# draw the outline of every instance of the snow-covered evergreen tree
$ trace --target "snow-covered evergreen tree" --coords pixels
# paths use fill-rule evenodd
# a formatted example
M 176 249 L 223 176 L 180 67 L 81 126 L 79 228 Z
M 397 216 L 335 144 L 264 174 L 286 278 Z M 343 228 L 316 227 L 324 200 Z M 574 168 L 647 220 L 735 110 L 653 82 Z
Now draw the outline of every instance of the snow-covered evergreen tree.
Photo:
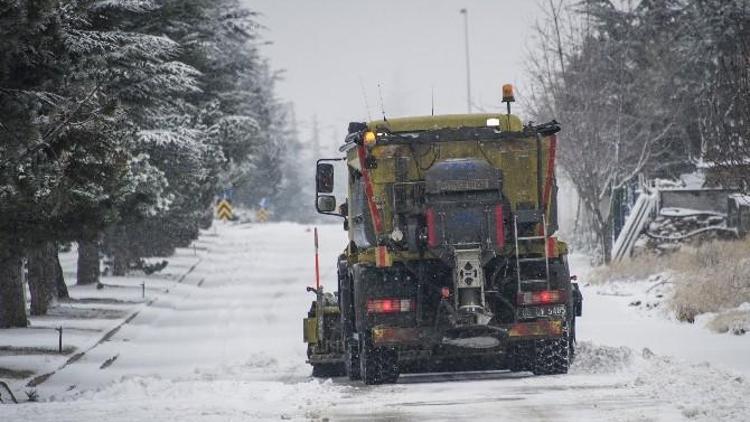
M 230 68 L 233 59 L 240 68 L 253 65 L 252 61 L 240 63 L 247 55 L 224 51 L 231 46 L 223 26 L 229 20 L 242 29 L 240 19 L 250 19 L 249 12 L 241 14 L 239 22 L 221 13 L 223 4 L 204 1 L 160 1 L 146 13 L 133 14 L 121 10 L 119 16 L 125 29 L 155 36 L 166 36 L 180 46 L 172 58 L 182 70 L 181 76 L 195 81 L 194 89 L 184 89 L 180 92 L 165 93 L 170 103 L 157 106 L 141 120 L 135 149 L 149 157 L 149 162 L 163 173 L 167 182 L 165 190 L 169 206 L 161 212 L 149 216 L 125 219 L 107 231 L 105 242 L 108 251 L 115 257 L 115 271 L 120 274 L 142 257 L 168 254 L 177 246 L 184 246 L 197 237 L 199 228 L 210 221 L 212 203 L 219 174 L 228 161 L 228 154 L 236 154 L 236 145 L 256 131 L 255 121 L 249 117 L 226 112 L 225 99 L 221 96 L 233 94 L 230 87 L 214 82 L 221 75 L 227 80 L 236 80 L 236 75 L 222 75 L 222 68 Z M 238 35 L 237 39 L 249 40 L 250 33 Z M 175 86 L 161 81 L 160 87 Z
M 21 259 L 29 257 L 33 313 L 43 314 L 61 290 L 57 243 L 79 241 L 79 283 L 92 283 L 98 281 L 100 248 L 115 258 L 115 271 L 122 273 L 146 256 L 170 254 L 175 247 L 188 245 L 212 220 L 212 201 L 221 188 L 243 185 L 256 196 L 277 197 L 280 184 L 289 199 L 297 185 L 287 149 L 296 142 L 283 107 L 273 94 L 275 75 L 258 54 L 256 15 L 235 0 L 52 0 L 40 2 L 0 2 L 0 232 L 0 327 L 27 325 L 21 281 Z
M 685 8 L 686 21 L 690 24 L 685 26 L 685 61 L 694 72 L 695 76 L 693 80 L 695 110 L 704 158 L 718 170 L 719 178 L 713 182 L 728 187 L 737 187 L 750 191 L 750 2 L 746 0 L 695 0 L 688 3 Z

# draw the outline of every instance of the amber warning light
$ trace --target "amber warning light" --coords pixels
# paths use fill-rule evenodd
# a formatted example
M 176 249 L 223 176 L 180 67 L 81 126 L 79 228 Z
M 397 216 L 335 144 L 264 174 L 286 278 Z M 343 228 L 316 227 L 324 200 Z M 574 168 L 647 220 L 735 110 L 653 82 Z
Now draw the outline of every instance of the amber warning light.
M 511 103 L 515 101 L 513 90 L 513 86 L 510 84 L 506 84 L 502 86 L 502 102 L 505 102 L 507 106 L 508 124 L 508 128 L 510 131 L 511 121 L 510 117 L 511 113 Z
M 506 84 L 502 86 L 502 102 L 506 102 L 507 103 L 511 102 L 515 102 L 513 87 L 511 84 Z
M 364 143 L 366 146 L 370 147 L 374 146 L 377 140 L 376 135 L 374 132 L 368 131 L 366 132 L 365 132 L 363 137 Z

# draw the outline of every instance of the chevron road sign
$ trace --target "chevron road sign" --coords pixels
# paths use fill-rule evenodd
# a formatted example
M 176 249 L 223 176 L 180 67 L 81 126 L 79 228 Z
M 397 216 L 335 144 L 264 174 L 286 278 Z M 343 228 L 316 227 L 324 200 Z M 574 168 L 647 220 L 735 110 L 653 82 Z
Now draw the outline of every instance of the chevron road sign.
M 223 199 L 216 205 L 216 213 L 218 218 L 225 221 L 231 220 L 233 217 L 233 212 L 232 207 L 230 203 L 227 199 Z

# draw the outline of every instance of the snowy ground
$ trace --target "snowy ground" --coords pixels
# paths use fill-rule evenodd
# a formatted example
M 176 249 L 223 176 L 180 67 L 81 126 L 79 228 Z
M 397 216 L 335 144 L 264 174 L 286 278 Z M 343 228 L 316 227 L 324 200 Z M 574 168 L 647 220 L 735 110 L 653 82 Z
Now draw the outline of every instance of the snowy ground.
M 129 318 L 137 314 L 153 300 L 166 293 L 175 285 L 182 283 L 195 283 L 190 274 L 200 261 L 197 249 L 206 249 L 202 244 L 210 241 L 210 237 L 204 237 L 190 249 L 178 249 L 174 256 L 169 258 L 169 265 L 162 271 L 153 275 L 133 274 L 126 277 L 104 276 L 101 289 L 93 285 L 77 287 L 75 271 L 77 254 L 75 250 L 59 255 L 71 299 L 63 301 L 50 309 L 47 315 L 40 317 L 30 317 L 30 327 L 23 329 L 0 330 L 0 377 L 16 389 L 39 377 L 53 372 L 86 351 L 96 346 L 107 334 L 115 332 Z M 63 349 L 59 352 L 59 326 L 63 329 L 62 343 Z
M 379 420 L 489 420 L 508 419 L 528 421 L 750 421 L 750 380 L 750 336 L 716 335 L 697 325 L 680 324 L 630 304 L 644 290 L 633 286 L 584 286 L 584 315 L 579 324 L 580 347 L 575 365 L 567 376 L 536 377 L 500 371 L 402 376 L 397 385 L 367 387 L 344 379 L 317 380 L 310 377 L 301 336 L 301 321 L 312 297 L 304 288 L 312 282 L 312 233 L 304 226 L 289 224 L 219 225 L 217 236 L 205 235 L 197 252 L 200 262 L 185 283 L 174 283 L 150 294 L 152 305 L 134 304 L 141 312 L 116 333 L 37 387 L 42 402 L 0 406 L 0 421 L 114 421 Z M 321 227 L 321 259 L 324 284 L 335 284 L 335 258 L 346 242 L 339 225 Z M 584 281 L 587 267 L 581 258 L 573 260 L 574 270 Z

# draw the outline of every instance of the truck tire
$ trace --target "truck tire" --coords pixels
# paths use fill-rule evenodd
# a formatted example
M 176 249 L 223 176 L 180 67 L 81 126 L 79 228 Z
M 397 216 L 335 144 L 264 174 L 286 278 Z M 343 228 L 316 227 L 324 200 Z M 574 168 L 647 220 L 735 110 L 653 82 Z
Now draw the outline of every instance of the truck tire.
M 533 341 L 524 341 L 516 343 L 512 346 L 512 350 L 509 359 L 509 370 L 513 372 L 532 371 L 534 367 L 535 345 Z
M 359 348 L 356 342 L 352 340 L 348 340 L 346 344 L 345 357 L 345 366 L 346 374 L 350 380 L 361 380 L 360 369 L 359 352 Z
M 316 378 L 326 378 L 342 376 L 344 375 L 344 369 L 342 364 L 338 363 L 327 363 L 325 364 L 319 364 L 313 365 L 312 376 Z
M 575 324 L 576 318 L 574 317 L 569 321 L 570 329 L 570 335 L 568 336 L 569 342 L 569 361 L 572 365 L 575 359 L 576 345 L 576 333 Z
M 374 347 L 368 339 L 363 339 L 360 343 L 359 357 L 360 363 L 360 375 L 365 384 L 370 385 L 389 383 L 395 383 L 399 378 L 398 355 L 395 349 L 380 347 Z
M 548 375 L 567 374 L 570 363 L 570 335 L 566 325 L 564 331 L 564 335 L 560 338 L 536 340 L 534 350 L 534 359 L 532 372 L 536 375 Z

